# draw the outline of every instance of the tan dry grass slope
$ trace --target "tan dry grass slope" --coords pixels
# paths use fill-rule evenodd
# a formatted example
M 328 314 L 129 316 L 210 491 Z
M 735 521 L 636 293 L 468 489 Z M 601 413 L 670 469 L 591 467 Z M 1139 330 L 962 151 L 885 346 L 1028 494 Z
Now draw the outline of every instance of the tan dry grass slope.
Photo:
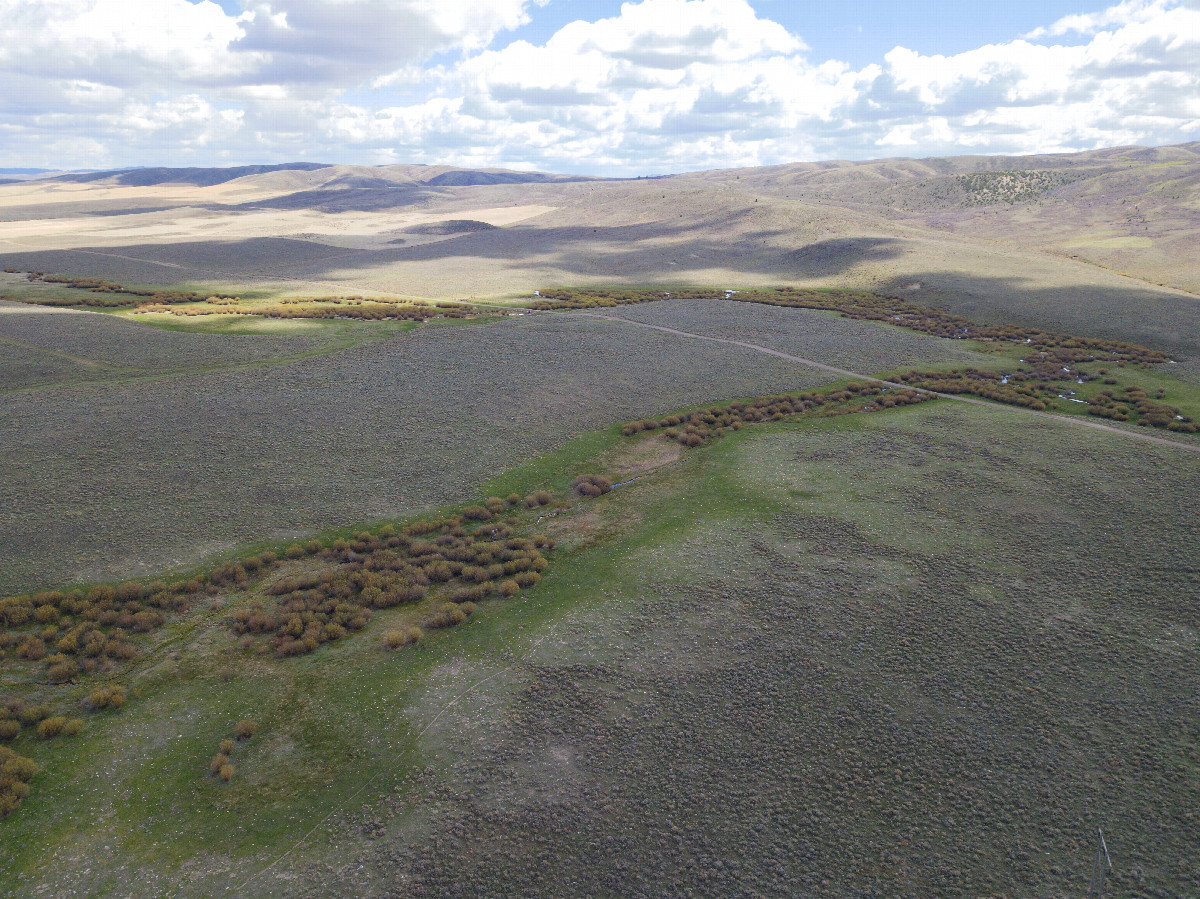
M 185 183 L 128 184 L 130 173 L 77 182 L 48 179 L 0 186 L 0 263 L 17 267 L 155 283 L 259 284 L 301 291 L 350 289 L 435 297 L 512 296 L 551 284 L 646 283 L 746 286 L 773 284 L 846 285 L 899 292 L 982 319 L 1005 319 L 1099 336 L 1120 336 L 1187 355 L 1200 355 L 1200 277 L 1192 248 L 1200 235 L 1200 144 L 1155 149 L 1123 148 L 1064 156 L 988 157 L 802 164 L 630 181 L 584 180 L 499 171 L 473 172 L 437 166 L 331 166 L 251 174 L 208 186 Z

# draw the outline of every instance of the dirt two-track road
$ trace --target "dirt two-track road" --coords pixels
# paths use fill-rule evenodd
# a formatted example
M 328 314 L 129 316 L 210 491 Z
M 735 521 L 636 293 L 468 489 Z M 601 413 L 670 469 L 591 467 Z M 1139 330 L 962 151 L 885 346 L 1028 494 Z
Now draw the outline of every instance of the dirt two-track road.
M 868 375 L 797 356 L 760 345 L 732 339 L 700 334 L 667 327 L 634 321 L 617 316 L 597 313 L 571 313 L 578 315 L 606 320 L 659 331 L 683 337 L 732 345 L 763 353 L 828 372 L 901 389 L 914 389 L 909 385 L 887 381 Z M 993 408 L 1009 409 L 1041 417 L 1108 432 L 1195 453 L 1200 453 L 1200 445 L 1189 444 L 1150 434 L 1116 427 L 1085 419 L 1044 412 L 1017 406 L 1004 406 L 975 398 L 943 393 L 937 393 L 941 398 Z

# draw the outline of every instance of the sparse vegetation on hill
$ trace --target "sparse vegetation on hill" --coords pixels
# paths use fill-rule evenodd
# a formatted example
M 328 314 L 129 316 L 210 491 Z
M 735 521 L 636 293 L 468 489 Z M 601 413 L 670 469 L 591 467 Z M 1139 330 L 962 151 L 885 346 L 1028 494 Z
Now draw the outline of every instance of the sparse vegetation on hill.
M 1080 175 L 1063 171 L 1035 170 L 1015 170 L 1017 171 L 983 172 L 956 175 L 954 180 L 965 196 L 964 205 L 973 206 L 983 206 L 1001 203 L 1012 204 L 1026 202 L 1043 196 L 1053 190 L 1079 180 Z

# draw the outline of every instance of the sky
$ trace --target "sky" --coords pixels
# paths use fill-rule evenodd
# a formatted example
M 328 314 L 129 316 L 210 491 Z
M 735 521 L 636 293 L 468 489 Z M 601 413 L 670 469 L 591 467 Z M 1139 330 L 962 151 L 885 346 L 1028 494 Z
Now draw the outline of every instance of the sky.
M 629 0 L 0 0 L 0 167 L 99 169 L 138 166 L 212 166 L 307 161 L 366 164 L 419 163 L 627 176 L 829 159 L 1066 152 L 1130 144 L 1159 145 L 1200 140 L 1200 0 L 998 0 Z

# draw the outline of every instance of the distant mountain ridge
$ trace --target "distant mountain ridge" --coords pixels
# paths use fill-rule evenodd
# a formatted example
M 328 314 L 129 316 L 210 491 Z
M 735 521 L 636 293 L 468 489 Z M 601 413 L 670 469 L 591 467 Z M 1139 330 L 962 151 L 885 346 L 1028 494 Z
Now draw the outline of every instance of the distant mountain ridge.
M 243 177 L 278 171 L 311 171 L 328 167 L 328 164 L 299 162 L 273 165 L 255 165 L 224 168 L 202 168 L 198 167 L 180 168 L 158 167 L 124 169 L 60 175 L 52 180 L 79 183 L 86 183 L 111 179 L 122 185 L 143 187 L 169 183 L 184 183 L 202 187 L 220 184 Z
M 147 187 L 163 184 L 187 184 L 199 187 L 211 187 L 243 178 L 280 173 L 327 173 L 334 177 L 309 185 L 313 189 L 348 189 L 393 188 L 402 184 L 421 184 L 433 187 L 453 187 L 516 184 L 539 184 L 599 180 L 591 177 L 498 169 L 461 169 L 445 166 L 427 166 L 416 164 L 377 167 L 303 162 L 269 165 L 251 165 L 222 168 L 216 167 L 152 167 L 63 174 L 54 176 L 50 180 L 75 183 L 110 181 L 120 186 Z M 0 174 L 32 174 L 32 170 L 0 170 Z

